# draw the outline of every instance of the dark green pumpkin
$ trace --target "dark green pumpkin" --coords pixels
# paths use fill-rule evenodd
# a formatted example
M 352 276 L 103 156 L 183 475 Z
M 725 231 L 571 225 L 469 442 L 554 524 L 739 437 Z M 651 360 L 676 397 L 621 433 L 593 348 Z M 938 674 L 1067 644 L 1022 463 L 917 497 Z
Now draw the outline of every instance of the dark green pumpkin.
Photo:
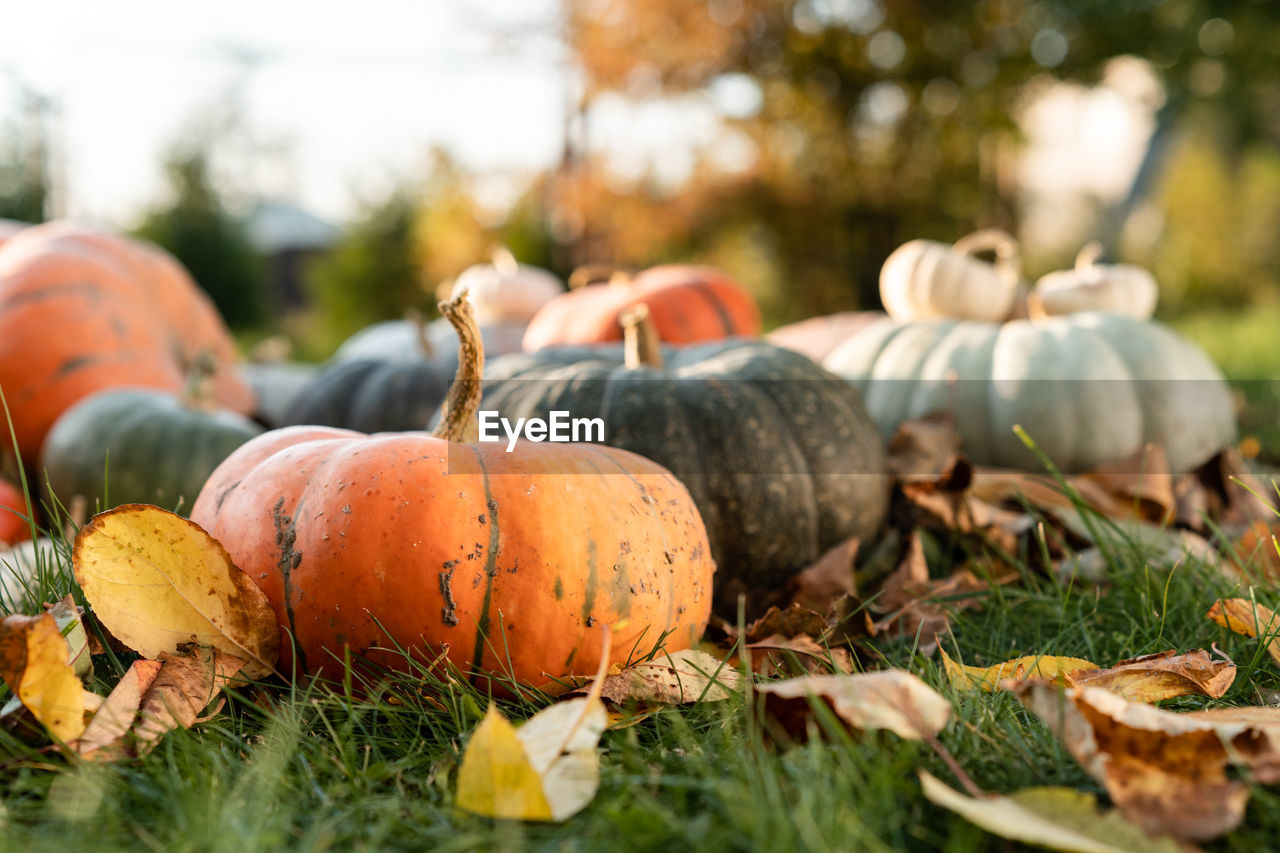
M 456 358 L 437 360 L 398 361 L 366 359 L 332 363 L 315 376 L 294 399 L 284 414 L 283 425 L 320 425 L 350 429 L 366 433 L 421 430 L 426 427 L 441 406 L 456 371 Z
M 264 430 L 252 421 L 234 412 L 191 405 L 170 393 L 146 389 L 112 389 L 89 396 L 58 417 L 40 452 L 46 490 L 67 507 L 77 495 L 85 498 L 89 512 L 128 503 L 149 503 L 187 514 L 211 472 L 240 445 Z
M 547 416 L 551 410 L 565 410 L 573 417 L 602 418 L 605 425 L 604 443 L 641 454 L 670 469 L 688 487 L 705 522 L 717 566 L 717 608 L 726 615 L 735 615 L 738 592 L 747 592 L 750 610 L 762 593 L 779 588 L 828 549 L 851 536 L 869 537 L 886 519 L 889 489 L 882 442 L 856 391 L 802 355 L 757 340 L 733 339 L 662 351 L 663 367 L 627 366 L 623 347 L 556 348 L 494 360 L 487 372 L 483 409 L 496 410 L 509 419 Z

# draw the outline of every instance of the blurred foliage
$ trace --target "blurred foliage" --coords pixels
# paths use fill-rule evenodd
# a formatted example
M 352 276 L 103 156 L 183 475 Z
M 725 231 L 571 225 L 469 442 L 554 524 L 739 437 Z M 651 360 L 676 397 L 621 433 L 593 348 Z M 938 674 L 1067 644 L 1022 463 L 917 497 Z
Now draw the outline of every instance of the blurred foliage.
M 0 146 L 0 218 L 35 223 L 45 221 L 48 190 L 45 152 L 42 148 L 30 153 L 24 154 L 19 145 Z
M 266 318 L 266 283 L 264 266 L 249 241 L 241 221 L 228 211 L 211 175 L 207 150 L 200 146 L 178 145 L 166 161 L 166 171 L 171 190 L 171 198 L 146 212 L 134 233 L 167 249 L 183 264 L 201 288 L 209 295 L 229 326 L 236 330 L 260 324 Z
M 717 256 L 758 291 L 774 321 L 877 303 L 877 268 L 893 248 L 914 236 L 951 240 L 982 225 L 1018 226 L 1018 188 L 1012 167 L 1019 140 L 1013 117 L 1020 100 L 1048 78 L 1095 84 L 1113 57 L 1137 54 L 1154 68 L 1165 91 L 1152 144 L 1131 194 L 1097 216 L 1098 232 L 1109 239 L 1158 182 L 1168 229 L 1164 249 L 1196 225 L 1179 221 L 1197 188 L 1220 192 L 1272 170 L 1254 151 L 1280 138 L 1280 21 L 1266 0 L 1136 0 L 929 2 L 922 0 L 715 0 L 694 4 L 673 0 L 566 0 L 567 38 L 584 76 L 583 114 L 608 97 L 639 105 L 732 87 L 757 94 L 757 106 L 723 118 L 721 136 L 703 150 L 689 180 L 671 188 L 652 175 L 627 185 L 607 176 L 608 162 L 580 145 L 565 158 L 551 215 L 569 226 L 580 259 L 642 265 L 672 257 Z M 1199 255 L 1193 260 L 1161 257 L 1158 266 L 1190 300 L 1200 289 L 1238 288 L 1248 275 Z M 1212 123 L 1229 180 L 1219 184 L 1169 141 L 1195 122 Z M 1213 222 L 1225 253 L 1242 232 L 1268 233 L 1245 212 Z M 714 153 L 725 142 L 752 151 L 748 168 L 725 168 Z M 1259 256 L 1273 286 L 1278 278 L 1273 251 Z M 1178 174 L 1189 168 L 1188 183 L 1174 177 L 1165 153 L 1176 152 Z
M 307 277 L 319 328 L 303 333 L 314 339 L 300 342 L 302 351 L 328 353 L 357 330 L 379 321 L 402 317 L 412 307 L 429 317 L 437 313 L 436 304 L 458 273 L 473 264 L 488 261 L 495 246 L 503 243 L 523 262 L 549 266 L 553 245 L 546 227 L 545 206 L 536 201 L 542 185 L 538 182 L 516 201 L 500 223 L 492 223 L 477 201 L 475 179 L 442 150 L 432 152 L 424 180 L 398 183 L 383 197 L 364 200 L 360 213 L 332 252 L 310 264 Z

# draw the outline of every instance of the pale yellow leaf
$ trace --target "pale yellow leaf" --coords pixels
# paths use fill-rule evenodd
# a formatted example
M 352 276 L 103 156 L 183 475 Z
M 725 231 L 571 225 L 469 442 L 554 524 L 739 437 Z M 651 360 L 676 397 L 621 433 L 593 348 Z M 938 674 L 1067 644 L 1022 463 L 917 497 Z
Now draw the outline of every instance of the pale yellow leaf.
M 947 700 L 911 673 L 899 670 L 885 670 L 877 672 L 849 675 L 812 675 L 759 685 L 756 689 L 767 696 L 792 703 L 793 707 L 802 708 L 811 696 L 823 698 L 829 703 L 839 718 L 852 728 L 860 730 L 886 729 L 904 738 L 918 740 L 927 740 L 935 736 L 948 723 L 951 707 Z
M 513 726 L 493 705 L 470 738 L 458 773 L 456 803 L 459 808 L 487 817 L 508 819 L 546 821 L 552 819 L 552 811 L 543 792 L 541 778 L 531 765 Z
M 54 619 L 68 646 L 69 660 L 76 675 L 82 678 L 86 677 L 92 669 L 92 664 L 87 633 L 82 622 L 80 609 L 75 603 L 70 594 L 52 605 L 46 605 L 46 610 Z
M 740 674 L 706 652 L 692 649 L 684 649 L 635 664 L 605 678 L 601 696 L 616 704 L 630 702 L 668 704 L 687 704 L 699 701 L 713 702 L 726 700 L 739 689 Z
M 1150 838 L 1115 811 L 1100 812 L 1094 796 L 1073 789 L 1057 787 L 1032 788 L 1012 795 L 978 799 L 957 792 L 925 771 L 918 771 L 926 799 L 959 815 L 984 830 L 1004 839 L 1071 853 L 1178 853 L 1182 848 L 1171 838 Z
M 280 638 L 275 615 L 261 590 L 233 563 L 224 548 L 197 525 L 177 515 L 153 506 L 130 504 L 94 516 L 75 538 L 73 568 L 89 603 L 98 619 L 121 642 L 148 658 L 158 658 L 161 652 L 174 652 L 181 644 L 192 643 L 212 647 L 246 661 L 245 678 L 261 678 L 271 673 L 278 655 Z
M 84 730 L 85 704 L 82 685 L 68 661 L 68 647 L 53 617 L 46 613 L 38 616 L 10 615 L 0 622 L 0 676 L 27 709 L 57 741 L 68 742 L 78 738 Z
M 989 692 L 997 690 L 1001 681 L 1005 679 L 1019 680 L 1032 677 L 1042 677 L 1056 679 L 1074 671 L 1098 669 L 1098 665 L 1085 659 L 1044 655 L 1029 655 L 985 667 L 960 664 L 949 657 L 944 650 L 940 649 L 943 665 L 952 686 L 962 690 L 980 689 Z

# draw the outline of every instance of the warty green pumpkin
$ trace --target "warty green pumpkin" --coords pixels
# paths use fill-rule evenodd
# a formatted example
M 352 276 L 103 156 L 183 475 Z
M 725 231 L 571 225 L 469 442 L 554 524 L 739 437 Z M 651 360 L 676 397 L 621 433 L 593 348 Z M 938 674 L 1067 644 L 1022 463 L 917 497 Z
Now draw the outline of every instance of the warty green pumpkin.
M 888 484 L 884 472 L 884 447 L 855 390 L 798 353 L 752 339 L 730 339 L 659 351 L 654 332 L 641 310 L 627 317 L 629 338 L 624 346 L 554 348 L 495 360 L 487 374 L 484 407 L 510 419 L 548 416 L 553 409 L 567 411 L 575 418 L 602 418 L 605 444 L 642 454 L 671 470 L 688 487 L 705 522 L 717 566 L 717 604 L 723 614 L 735 616 L 738 592 L 748 593 L 750 608 L 834 545 L 851 536 L 870 536 L 883 523 L 887 509 Z
M 858 333 L 828 355 L 823 366 L 850 381 L 861 392 L 870 413 L 887 437 L 902 421 L 939 411 L 952 413 L 966 454 L 977 463 L 1034 470 L 1044 467 L 1012 430 L 1019 424 L 1058 467 L 1072 472 L 1135 456 L 1147 442 L 1160 443 L 1175 474 L 1194 468 L 1233 441 L 1235 427 L 1231 395 L 1221 373 L 1201 350 L 1161 324 L 1108 313 L 1088 312 L 1055 317 L 1012 321 L 1002 324 L 942 320 L 901 323 L 887 318 Z

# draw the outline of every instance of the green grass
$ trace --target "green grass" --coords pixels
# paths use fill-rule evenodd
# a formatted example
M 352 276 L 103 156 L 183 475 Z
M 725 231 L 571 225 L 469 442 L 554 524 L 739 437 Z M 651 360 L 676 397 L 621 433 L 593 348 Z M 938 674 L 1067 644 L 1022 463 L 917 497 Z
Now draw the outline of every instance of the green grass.
M 787 750 L 767 741 L 755 706 L 746 699 L 663 711 L 604 737 L 601 791 L 588 809 L 561 826 L 493 822 L 453 810 L 454 771 L 466 738 L 489 700 L 464 684 L 436 685 L 433 698 L 408 698 L 405 704 L 366 701 L 320 685 L 277 686 L 260 694 L 236 693 L 224 711 L 190 731 L 170 733 L 143 761 L 80 767 L 0 731 L 0 849 L 217 851 L 316 850 L 938 850 L 1004 850 L 1004 844 L 923 800 L 914 772 L 922 767 L 954 785 L 956 779 L 926 746 L 881 733 L 853 737 L 836 731 Z M 1141 552 L 1122 545 L 1112 551 L 1108 586 L 1064 586 L 1026 569 L 1020 585 L 999 588 L 985 607 L 958 614 L 947 651 L 968 663 L 989 664 L 1023 654 L 1046 653 L 1087 657 L 1101 664 L 1160 650 L 1220 647 L 1240 665 L 1235 685 L 1223 700 L 1180 699 L 1172 708 L 1260 703 L 1280 689 L 1280 674 L 1258 641 L 1229 634 L 1203 617 L 1214 597 L 1239 591 L 1207 564 L 1183 565 L 1171 572 L 1150 568 Z M 948 686 L 936 660 L 919 657 L 908 639 L 879 643 L 863 659 L 910 669 L 949 697 L 957 713 L 941 739 L 981 787 L 1001 793 L 1048 783 L 1100 791 L 1051 734 L 1008 694 L 959 693 Z M 1239 851 L 1265 849 L 1280 830 L 1280 794 L 1259 790 L 1252 799 L 1245 827 L 1212 848 Z M 45 597 L 69 590 L 70 579 L 64 571 L 47 573 Z M 110 661 L 97 662 L 102 691 L 120 674 Z M 508 714 L 524 718 L 538 709 L 536 703 L 505 703 Z M 1280 592 L 1258 591 L 1260 603 L 1275 605 Z

